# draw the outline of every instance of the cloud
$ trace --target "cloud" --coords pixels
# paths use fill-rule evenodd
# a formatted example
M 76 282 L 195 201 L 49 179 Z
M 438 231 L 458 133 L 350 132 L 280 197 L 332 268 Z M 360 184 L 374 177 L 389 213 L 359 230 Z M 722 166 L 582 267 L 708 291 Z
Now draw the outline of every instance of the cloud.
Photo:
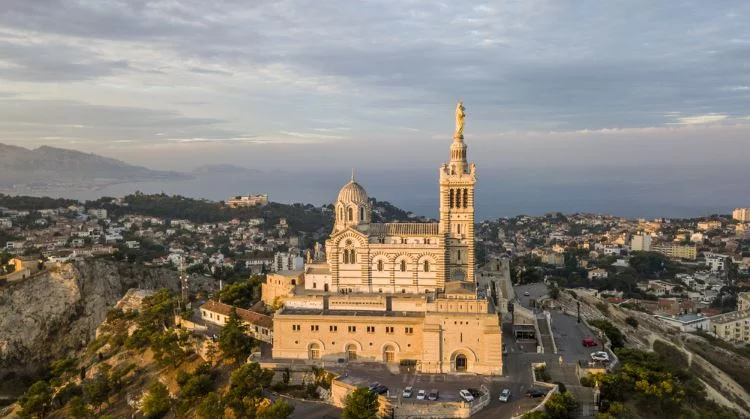
M 678 120 L 673 124 L 684 125 L 692 125 L 711 124 L 720 122 L 725 121 L 729 118 L 729 115 L 723 114 L 710 113 L 708 114 L 697 115 L 687 116 L 680 116 L 676 118 Z
M 257 137 L 242 141 L 293 141 L 365 142 L 368 138 L 438 139 L 451 136 L 454 101 L 463 99 L 468 109 L 467 134 L 482 138 L 500 133 L 577 132 L 707 124 L 738 124 L 747 113 L 750 81 L 746 66 L 750 51 L 745 25 L 750 15 L 750 3 L 734 0 L 715 7 L 698 0 L 685 1 L 677 8 L 643 0 L 611 3 L 586 0 L 566 4 L 545 0 L 476 1 L 470 7 L 456 2 L 437 3 L 421 0 L 354 3 L 347 1 L 277 0 L 207 2 L 199 0 L 36 0 L 4 0 L 0 21 L 0 75 L 6 99 L 14 101 L 25 114 L 10 110 L 14 118 L 0 116 L 0 137 L 34 142 L 43 137 L 68 136 L 95 141 L 159 141 L 174 144 L 230 142 L 249 133 Z

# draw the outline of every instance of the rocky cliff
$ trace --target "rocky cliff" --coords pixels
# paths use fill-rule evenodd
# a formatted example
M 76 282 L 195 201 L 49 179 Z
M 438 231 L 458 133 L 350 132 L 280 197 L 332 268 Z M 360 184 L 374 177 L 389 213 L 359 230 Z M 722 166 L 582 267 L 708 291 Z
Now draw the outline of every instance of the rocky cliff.
M 0 287 L 0 370 L 30 369 L 45 364 L 51 360 L 73 355 L 95 337 L 95 329 L 103 321 L 108 310 L 131 288 L 155 289 L 167 288 L 176 293 L 179 289 L 178 272 L 162 268 L 154 268 L 99 259 L 90 259 L 76 264 L 64 264 L 21 282 Z M 190 283 L 204 289 L 211 286 L 212 279 L 200 277 Z

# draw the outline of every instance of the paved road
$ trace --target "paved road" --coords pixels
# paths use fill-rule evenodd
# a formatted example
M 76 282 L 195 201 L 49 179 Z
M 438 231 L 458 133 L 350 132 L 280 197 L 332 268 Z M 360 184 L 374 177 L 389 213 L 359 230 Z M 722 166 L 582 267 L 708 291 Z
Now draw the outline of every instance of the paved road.
M 558 353 L 564 358 L 565 362 L 575 362 L 581 360 L 588 360 L 592 351 L 601 350 L 601 346 L 588 348 L 583 346 L 582 342 L 584 338 L 592 338 L 599 343 L 597 335 L 588 329 L 584 323 L 577 323 L 577 318 L 554 311 L 551 314 L 552 329 L 558 349 Z
M 521 285 L 514 287 L 516 295 L 518 298 L 522 306 L 528 309 L 532 309 L 531 301 L 539 298 L 547 294 L 547 286 L 543 283 L 533 283 L 531 284 Z M 524 295 L 529 292 L 528 296 Z

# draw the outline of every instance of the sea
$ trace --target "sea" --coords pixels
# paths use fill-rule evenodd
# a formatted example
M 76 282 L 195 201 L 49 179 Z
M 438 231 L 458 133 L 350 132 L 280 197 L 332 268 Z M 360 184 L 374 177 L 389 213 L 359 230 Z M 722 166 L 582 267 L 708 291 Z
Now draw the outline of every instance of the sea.
M 598 167 L 558 168 L 541 165 L 537 167 L 504 168 L 479 168 L 475 200 L 477 221 L 519 215 L 540 215 L 551 212 L 573 213 L 577 212 L 602 213 L 635 218 L 687 218 L 718 214 L 728 214 L 736 207 L 750 207 L 750 166 L 708 167 Z M 224 201 L 234 195 L 267 193 L 271 201 L 286 203 L 328 204 L 335 200 L 339 189 L 350 180 L 351 174 L 344 171 L 307 171 L 281 170 L 272 172 L 196 173 L 190 180 L 108 184 L 95 188 L 77 188 L 33 190 L 16 189 L 5 193 L 55 196 L 86 200 L 106 196 L 122 196 L 136 192 L 177 194 L 190 197 Z M 357 172 L 356 179 L 367 191 L 369 196 L 423 216 L 436 217 L 438 210 L 438 169 L 379 170 L 373 169 Z

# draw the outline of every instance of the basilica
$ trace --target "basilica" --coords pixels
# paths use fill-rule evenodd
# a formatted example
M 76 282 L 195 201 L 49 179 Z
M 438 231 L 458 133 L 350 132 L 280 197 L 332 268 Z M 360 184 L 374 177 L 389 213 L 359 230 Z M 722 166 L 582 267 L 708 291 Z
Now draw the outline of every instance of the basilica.
M 269 275 L 263 287 L 263 299 L 266 304 L 279 308 L 274 317 L 273 357 L 280 359 L 304 359 L 312 362 L 341 359 L 358 362 L 410 363 L 423 373 L 463 373 L 502 374 L 501 333 L 497 314 L 487 289 L 477 286 L 475 279 L 474 246 L 474 214 L 476 166 L 467 162 L 467 147 L 463 138 L 464 108 L 460 101 L 456 109 L 456 129 L 450 149 L 450 160 L 439 167 L 439 219 L 437 223 L 372 223 L 372 208 L 365 189 L 353 177 L 341 189 L 334 204 L 335 220 L 332 233 L 325 243 L 325 254 L 319 249 L 308 260 L 301 272 L 281 272 Z

